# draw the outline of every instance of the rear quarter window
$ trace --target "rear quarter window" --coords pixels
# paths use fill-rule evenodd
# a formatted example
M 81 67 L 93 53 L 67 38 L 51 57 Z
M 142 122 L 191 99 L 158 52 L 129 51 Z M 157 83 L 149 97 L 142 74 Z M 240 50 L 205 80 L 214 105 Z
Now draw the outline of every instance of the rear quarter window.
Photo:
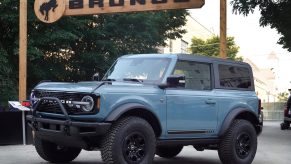
M 228 65 L 219 64 L 218 66 L 219 72 L 219 84 L 221 88 L 240 89 L 251 89 L 252 87 L 252 75 L 250 69 L 247 67 L 242 67 L 238 66 Z

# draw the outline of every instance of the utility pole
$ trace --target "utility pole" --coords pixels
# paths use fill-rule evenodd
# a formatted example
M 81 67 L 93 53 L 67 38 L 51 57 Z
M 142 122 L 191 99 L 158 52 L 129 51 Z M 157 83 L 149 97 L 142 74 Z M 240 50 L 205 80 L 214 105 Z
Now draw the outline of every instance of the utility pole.
M 20 0 L 20 4 L 19 23 L 20 21 L 19 30 L 19 100 L 20 102 L 24 100 L 26 100 L 26 88 L 27 70 L 27 0 Z
M 224 59 L 228 58 L 227 57 L 227 0 L 220 0 L 220 57 Z
M 19 101 L 21 102 L 24 100 L 26 100 L 26 92 L 27 68 L 27 0 L 19 0 L 20 2 L 19 21 L 20 22 L 19 25 Z M 22 111 L 22 121 L 23 139 L 23 143 L 25 146 L 26 142 L 25 121 L 25 113 L 26 112 Z

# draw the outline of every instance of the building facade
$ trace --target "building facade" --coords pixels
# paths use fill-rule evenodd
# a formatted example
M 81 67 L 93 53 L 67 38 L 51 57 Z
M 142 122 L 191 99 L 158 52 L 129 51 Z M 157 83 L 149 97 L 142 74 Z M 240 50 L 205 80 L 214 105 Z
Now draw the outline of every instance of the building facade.
M 271 67 L 270 69 L 266 68 L 263 69 L 258 67 L 254 62 L 247 58 L 243 60 L 251 65 L 253 72 L 254 79 L 256 92 L 258 96 L 262 101 L 263 103 L 276 102 L 277 100 L 278 90 L 276 86 L 276 74 L 272 71 Z
M 167 45 L 166 47 L 160 47 L 159 50 L 160 53 L 189 53 L 189 49 L 191 44 L 191 41 L 194 36 L 198 38 L 205 39 L 209 38 L 215 35 L 213 32 L 204 26 L 195 19 L 194 19 L 191 15 L 187 16 L 187 21 L 186 25 L 182 28 L 186 30 L 186 33 L 182 35 L 182 38 L 180 38 L 173 40 L 168 40 L 166 41 Z

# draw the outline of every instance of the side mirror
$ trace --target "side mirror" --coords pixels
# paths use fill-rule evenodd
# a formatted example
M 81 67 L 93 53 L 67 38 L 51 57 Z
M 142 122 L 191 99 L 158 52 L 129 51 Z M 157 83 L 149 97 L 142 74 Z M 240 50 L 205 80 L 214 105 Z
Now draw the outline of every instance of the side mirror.
M 99 81 L 99 73 L 98 72 L 94 74 L 92 78 L 93 81 Z
M 170 75 L 167 79 L 167 84 L 161 84 L 158 86 L 162 89 L 170 87 L 173 88 L 180 87 L 184 88 L 185 86 L 185 76 L 183 75 Z

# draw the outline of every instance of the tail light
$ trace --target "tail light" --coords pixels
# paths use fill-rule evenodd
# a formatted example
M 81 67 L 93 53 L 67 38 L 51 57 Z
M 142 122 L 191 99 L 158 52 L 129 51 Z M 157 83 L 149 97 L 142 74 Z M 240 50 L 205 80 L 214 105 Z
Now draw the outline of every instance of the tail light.
M 24 101 L 20 104 L 25 107 L 30 107 L 31 105 L 30 101 Z

